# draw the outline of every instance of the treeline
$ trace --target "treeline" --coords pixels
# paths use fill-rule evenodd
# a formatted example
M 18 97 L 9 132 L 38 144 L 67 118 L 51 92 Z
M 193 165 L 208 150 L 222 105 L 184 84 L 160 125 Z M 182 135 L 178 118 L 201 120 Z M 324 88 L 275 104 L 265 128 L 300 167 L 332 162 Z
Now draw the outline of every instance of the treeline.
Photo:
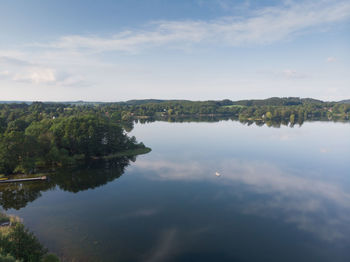
M 234 117 L 242 119 L 254 118 L 255 119 L 260 119 L 271 116 L 272 120 L 288 120 L 294 114 L 294 119 L 305 120 L 310 120 L 319 118 L 330 119 L 340 119 L 349 120 L 350 104 L 345 102 L 324 102 L 316 99 L 291 97 L 283 98 L 274 97 L 272 98 L 257 100 L 245 100 L 233 101 L 229 100 L 209 101 L 167 100 L 145 99 L 147 100 L 131 100 L 126 102 L 106 103 L 85 103 L 83 102 L 71 104 L 55 103 L 41 103 L 37 102 L 30 104 L 0 104 L 0 132 L 4 127 L 4 117 L 7 122 L 20 118 L 24 118 L 28 121 L 37 121 L 46 118 L 54 118 L 80 115 L 88 113 L 106 117 L 110 119 L 114 122 L 122 122 L 127 129 L 130 124 L 132 119 L 143 117 L 148 117 L 157 118 L 161 117 L 194 116 L 216 115 Z
M 214 115 L 235 117 L 244 120 L 250 119 L 255 120 L 292 121 L 290 122 L 320 119 L 338 120 L 337 119 L 349 120 L 350 104 L 333 102 L 325 102 L 309 98 L 300 99 L 302 98 L 288 97 L 290 98 L 272 98 L 261 100 L 247 100 L 233 101 L 229 100 L 211 101 L 198 101 L 176 100 L 132 100 L 127 102 L 103 104 L 100 108 L 102 108 L 107 112 L 112 114 L 116 119 L 125 120 L 131 118 L 150 117 L 154 118 L 165 117 Z
M 25 173 L 35 173 L 41 170 L 45 170 L 66 165 L 72 165 L 84 159 L 97 158 L 117 153 L 124 150 L 128 150 L 140 148 L 144 148 L 143 144 L 137 142 L 135 137 L 128 137 L 121 125 L 112 120 L 102 112 L 94 108 L 82 106 L 68 107 L 62 104 L 54 104 L 34 103 L 30 105 L 20 104 L 0 105 L 0 174 Z

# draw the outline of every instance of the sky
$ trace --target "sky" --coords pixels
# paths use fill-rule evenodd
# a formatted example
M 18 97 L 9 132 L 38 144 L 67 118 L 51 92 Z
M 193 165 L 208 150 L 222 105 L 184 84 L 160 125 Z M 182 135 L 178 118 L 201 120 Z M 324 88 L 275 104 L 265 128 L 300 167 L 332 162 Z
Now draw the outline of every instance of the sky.
M 276 97 L 309 97 L 330 101 L 350 99 L 350 0 L 265 0 L 112 0 L 55 0 L 0 0 L 0 100 L 41 101 L 102 101 L 109 102 L 151 98 L 205 100 L 227 99 L 231 100 Z

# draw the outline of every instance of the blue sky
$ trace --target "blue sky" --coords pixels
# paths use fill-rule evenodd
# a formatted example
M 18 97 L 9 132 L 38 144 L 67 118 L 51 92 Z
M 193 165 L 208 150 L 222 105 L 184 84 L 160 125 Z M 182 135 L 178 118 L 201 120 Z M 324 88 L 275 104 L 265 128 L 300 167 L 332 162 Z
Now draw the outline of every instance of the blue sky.
M 22 1 L 0 0 L 0 100 L 22 100 L 65 101 L 70 100 L 113 101 L 148 98 L 207 100 L 212 99 L 228 99 L 263 98 L 274 96 L 288 96 L 311 97 L 326 100 L 350 99 L 350 2 L 346 0 L 293 1 L 203 0 L 174 0 L 65 1 L 42 0 Z

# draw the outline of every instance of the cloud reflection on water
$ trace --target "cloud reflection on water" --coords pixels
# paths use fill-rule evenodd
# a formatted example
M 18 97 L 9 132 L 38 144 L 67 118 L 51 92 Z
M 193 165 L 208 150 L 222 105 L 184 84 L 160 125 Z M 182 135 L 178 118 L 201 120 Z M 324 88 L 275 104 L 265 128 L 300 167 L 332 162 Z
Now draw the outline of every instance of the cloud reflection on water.
M 195 161 L 183 162 L 179 163 L 165 160 L 155 161 L 140 160 L 131 169 L 142 169 L 147 179 L 166 181 L 166 180 L 189 181 L 197 182 L 204 181 L 212 183 L 225 193 L 218 198 L 230 197 L 230 186 L 239 186 L 243 191 L 244 205 L 239 212 L 252 215 L 266 217 L 272 217 L 282 213 L 282 220 L 296 225 L 298 229 L 312 233 L 322 239 L 329 241 L 348 238 L 349 233 L 348 226 L 350 222 L 350 194 L 339 185 L 304 174 L 301 170 L 283 170 L 277 166 L 267 162 L 251 161 L 235 159 L 226 159 L 217 162 L 214 168 L 209 161 L 205 164 Z M 262 195 L 261 199 L 250 198 L 251 193 Z M 221 173 L 221 177 L 214 176 L 217 169 Z

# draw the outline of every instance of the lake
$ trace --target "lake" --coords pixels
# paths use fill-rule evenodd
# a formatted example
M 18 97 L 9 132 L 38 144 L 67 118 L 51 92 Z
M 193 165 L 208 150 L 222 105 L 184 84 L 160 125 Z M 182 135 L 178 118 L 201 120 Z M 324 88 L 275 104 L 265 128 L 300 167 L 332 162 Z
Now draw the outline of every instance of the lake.
M 118 159 L 110 163 L 97 163 L 82 170 L 66 171 L 53 175 L 49 182 L 38 182 L 2 188 L 1 205 L 7 209 L 7 213 L 20 216 L 27 227 L 51 250 L 67 261 L 274 261 L 350 261 L 350 123 L 306 122 L 301 126 L 275 128 L 266 126 L 246 125 L 236 121 L 179 123 L 157 122 L 135 125 L 131 133 L 147 146 L 152 148 L 152 152 L 129 159 Z

